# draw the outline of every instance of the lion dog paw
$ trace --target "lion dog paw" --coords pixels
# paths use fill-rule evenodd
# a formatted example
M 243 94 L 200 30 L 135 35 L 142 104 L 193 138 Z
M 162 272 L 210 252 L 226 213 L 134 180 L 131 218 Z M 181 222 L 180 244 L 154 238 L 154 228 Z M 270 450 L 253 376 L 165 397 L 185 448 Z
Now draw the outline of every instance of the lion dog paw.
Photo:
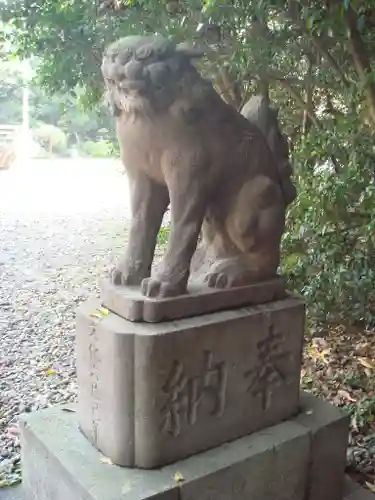
M 143 277 L 136 273 L 132 273 L 125 271 L 120 267 L 117 267 L 111 271 L 111 281 L 114 285 L 125 286 L 136 286 L 141 284 Z
M 141 291 L 143 295 L 152 298 L 157 298 L 172 297 L 184 294 L 186 293 L 186 285 L 173 284 L 168 282 L 164 282 L 158 279 L 152 277 L 143 279 L 141 286 Z
M 228 285 L 228 278 L 226 274 L 225 273 L 221 273 L 211 272 L 213 273 L 208 273 L 205 277 L 204 281 L 207 283 L 208 287 L 213 288 L 225 289 Z
M 210 272 L 208 272 L 204 279 L 205 282 L 209 288 L 222 289 L 245 286 L 253 283 L 257 281 L 257 273 L 252 269 L 247 268 L 239 263 L 233 262 L 233 260 L 228 260 L 228 262 L 224 261 L 213 265 Z

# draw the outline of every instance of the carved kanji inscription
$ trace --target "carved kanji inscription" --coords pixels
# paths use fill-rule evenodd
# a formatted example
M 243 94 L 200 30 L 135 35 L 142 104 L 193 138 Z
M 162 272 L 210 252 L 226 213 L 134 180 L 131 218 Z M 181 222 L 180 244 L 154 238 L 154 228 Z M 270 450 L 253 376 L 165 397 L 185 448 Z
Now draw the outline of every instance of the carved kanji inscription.
M 166 401 L 161 410 L 162 414 L 162 431 L 177 437 L 181 433 L 182 422 L 186 422 L 190 427 L 196 423 L 200 406 L 204 398 L 211 401 L 212 407 L 210 414 L 215 417 L 219 417 L 224 413 L 226 398 L 227 376 L 227 369 L 224 362 L 218 362 L 214 364 L 214 357 L 212 351 L 204 351 L 202 367 L 200 374 L 195 376 L 189 376 L 185 372 L 185 368 L 182 362 L 176 360 L 173 364 L 162 390 L 166 397 Z
M 274 325 L 270 324 L 268 328 L 268 334 L 266 338 L 257 342 L 258 357 L 255 367 L 245 372 L 245 377 L 249 379 L 249 385 L 247 389 L 253 396 L 260 396 L 261 400 L 262 409 L 267 410 L 270 405 L 274 388 L 283 383 L 288 383 L 289 379 L 285 362 L 292 360 L 292 355 L 290 351 L 285 348 L 285 337 L 281 332 L 275 332 Z

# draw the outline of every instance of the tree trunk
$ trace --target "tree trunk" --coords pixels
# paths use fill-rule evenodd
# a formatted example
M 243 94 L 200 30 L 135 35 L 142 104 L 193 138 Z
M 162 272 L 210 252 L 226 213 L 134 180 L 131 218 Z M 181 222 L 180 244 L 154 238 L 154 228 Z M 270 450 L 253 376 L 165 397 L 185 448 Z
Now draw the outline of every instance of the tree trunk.
M 252 17 L 252 29 L 251 27 L 252 36 L 256 39 L 263 40 L 266 47 L 268 47 L 269 37 L 269 30 L 265 20 L 258 17 L 254 14 Z M 258 94 L 266 98 L 267 102 L 269 102 L 269 80 L 266 75 L 259 71 L 259 78 L 257 88 Z M 264 62 L 268 67 L 268 62 L 270 58 L 270 54 L 269 50 L 265 49 L 266 53 L 266 57 Z

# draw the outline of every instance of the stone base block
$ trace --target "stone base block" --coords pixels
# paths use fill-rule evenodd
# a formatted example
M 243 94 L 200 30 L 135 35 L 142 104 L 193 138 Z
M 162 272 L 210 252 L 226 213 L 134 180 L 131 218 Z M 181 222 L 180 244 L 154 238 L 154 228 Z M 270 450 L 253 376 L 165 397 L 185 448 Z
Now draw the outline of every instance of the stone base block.
M 100 454 L 79 431 L 76 413 L 68 413 L 57 407 L 28 415 L 21 423 L 21 435 L 24 489 L 29 500 L 142 500 L 146 499 L 171 500 L 342 500 L 348 421 L 337 409 L 308 395 L 303 395 L 300 415 L 296 418 L 157 470 L 143 470 L 117 467 Z
M 114 285 L 108 280 L 104 281 L 101 288 L 101 300 L 103 305 L 120 316 L 130 321 L 141 322 L 161 322 L 215 312 L 240 307 L 260 304 L 282 299 L 287 296 L 284 279 L 280 277 L 273 280 L 240 287 L 224 289 L 214 289 L 202 284 L 190 284 L 188 288 L 188 294 L 175 297 L 159 298 L 151 298 L 143 296 L 139 287 L 121 286 Z
M 305 311 L 303 302 L 293 297 L 268 304 L 156 324 L 130 322 L 113 313 L 101 317 L 99 301 L 90 301 L 81 307 L 77 315 L 77 367 L 79 391 L 78 420 L 82 431 L 93 444 L 116 464 L 146 468 L 159 467 L 288 419 L 298 412 L 301 361 Z
M 375 500 L 375 495 L 368 490 L 366 490 L 358 483 L 354 483 L 349 477 L 345 477 L 344 494 L 342 500 Z M 22 485 L 14 487 L 10 487 L 3 489 L 2 493 L 1 500 L 32 500 L 31 497 L 27 496 Z

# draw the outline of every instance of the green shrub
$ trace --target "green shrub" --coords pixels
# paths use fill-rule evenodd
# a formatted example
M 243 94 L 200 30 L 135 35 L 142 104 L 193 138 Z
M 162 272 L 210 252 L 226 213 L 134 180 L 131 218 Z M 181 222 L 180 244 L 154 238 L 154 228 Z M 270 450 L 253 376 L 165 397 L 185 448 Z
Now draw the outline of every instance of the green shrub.
M 295 176 L 299 194 L 297 199 L 289 209 L 287 229 L 283 239 L 283 261 L 282 270 L 289 278 L 290 286 L 302 294 L 306 299 L 311 317 L 319 321 L 346 321 L 350 323 L 362 322 L 368 324 L 375 324 L 375 191 L 372 178 L 372 160 L 363 153 L 369 150 L 367 141 L 371 141 L 371 137 L 361 136 L 358 147 L 353 146 L 344 156 L 338 167 L 338 173 L 332 166 L 310 167 L 305 159 L 321 157 L 327 159 L 327 153 L 319 152 L 318 134 L 310 133 L 308 140 L 300 142 L 293 154 L 295 169 Z M 337 136 L 343 131 L 337 129 L 332 132 Z
M 168 223 L 166 224 L 161 226 L 161 227 L 158 233 L 157 240 L 157 247 L 164 250 L 168 242 L 170 231 L 170 224 Z
M 106 158 L 114 156 L 114 150 L 113 145 L 111 141 L 104 139 L 97 141 L 93 141 L 89 140 L 82 143 L 80 147 L 82 152 L 88 156 L 99 158 Z
M 60 129 L 54 125 L 48 124 L 43 123 L 33 130 L 33 136 L 40 146 L 44 149 L 51 155 L 54 153 L 67 153 L 67 137 L 65 133 Z

